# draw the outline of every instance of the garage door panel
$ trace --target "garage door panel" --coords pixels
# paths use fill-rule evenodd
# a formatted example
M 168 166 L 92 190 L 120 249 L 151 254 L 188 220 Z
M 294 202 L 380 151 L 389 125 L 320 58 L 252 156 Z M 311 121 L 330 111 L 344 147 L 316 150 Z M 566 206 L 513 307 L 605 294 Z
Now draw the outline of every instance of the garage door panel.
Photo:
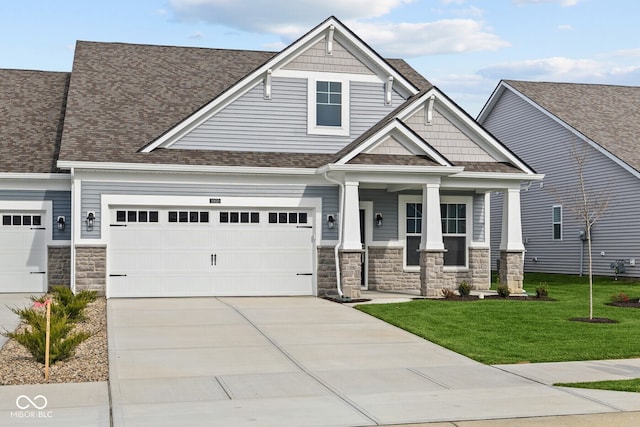
M 48 230 L 43 227 L 19 226 L 0 226 L 0 292 L 43 292 L 46 286 L 46 273 L 47 253 L 46 238 Z
M 119 275 L 109 279 L 109 296 L 134 296 L 285 295 L 309 295 L 313 293 L 313 229 L 309 227 L 300 228 L 293 224 L 268 224 L 266 215 L 262 216 L 263 223 L 217 223 L 219 216 L 215 212 L 206 219 L 215 218 L 217 222 L 195 223 L 163 223 L 162 219 L 167 219 L 167 212 L 159 210 L 159 223 L 134 224 L 110 229 L 108 264 L 110 273 Z
M 298 295 L 309 295 L 312 288 L 312 277 L 291 275 L 288 271 L 284 273 L 270 273 L 267 277 L 263 274 L 255 273 L 244 274 L 240 273 L 230 273 L 217 277 L 214 286 L 215 295 L 222 296 L 275 296 Z
M 109 294 L 110 297 L 129 297 L 134 296 L 157 297 L 203 296 L 213 296 L 214 294 L 210 275 L 191 275 L 187 278 L 182 274 L 149 274 L 133 273 L 123 277 L 110 277 Z

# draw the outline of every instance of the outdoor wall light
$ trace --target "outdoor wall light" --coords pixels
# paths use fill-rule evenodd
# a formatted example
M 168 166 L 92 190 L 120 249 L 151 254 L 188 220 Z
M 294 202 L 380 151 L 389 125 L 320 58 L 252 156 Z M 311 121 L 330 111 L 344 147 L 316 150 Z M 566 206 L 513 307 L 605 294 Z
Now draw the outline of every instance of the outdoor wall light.
M 375 216 L 376 225 L 379 227 L 381 227 L 383 223 L 383 217 L 381 213 L 376 213 Z
M 334 215 L 330 214 L 328 215 L 327 216 L 327 224 L 329 229 L 333 229 L 335 226 L 336 220 Z
M 61 231 L 65 229 L 65 224 L 66 224 L 64 216 L 58 216 L 57 219 L 57 229 Z
M 86 221 L 87 227 L 88 230 L 92 230 L 94 225 L 95 219 L 95 214 L 93 211 L 89 211 L 87 215 Z

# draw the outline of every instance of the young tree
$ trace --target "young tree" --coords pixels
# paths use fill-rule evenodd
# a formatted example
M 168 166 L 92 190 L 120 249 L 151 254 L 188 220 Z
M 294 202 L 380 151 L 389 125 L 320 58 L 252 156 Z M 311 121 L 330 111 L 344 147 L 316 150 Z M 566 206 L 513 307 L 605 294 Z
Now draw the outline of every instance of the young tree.
M 598 221 L 608 208 L 611 198 L 611 193 L 608 185 L 603 189 L 597 189 L 592 184 L 587 182 L 585 175 L 587 160 L 587 151 L 586 147 L 580 150 L 575 142 L 570 151 L 570 155 L 576 169 L 576 178 L 577 182 L 575 188 L 560 195 L 556 189 L 551 189 L 558 202 L 565 206 L 584 224 L 586 233 L 588 265 L 589 297 L 589 319 L 593 320 L 593 291 L 592 252 L 591 231 L 595 223 Z

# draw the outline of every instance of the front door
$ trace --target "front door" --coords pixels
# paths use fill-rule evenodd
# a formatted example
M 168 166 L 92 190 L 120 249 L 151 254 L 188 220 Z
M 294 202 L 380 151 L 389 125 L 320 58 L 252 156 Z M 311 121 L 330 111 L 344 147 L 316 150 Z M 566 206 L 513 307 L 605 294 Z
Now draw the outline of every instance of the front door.
M 366 234 L 366 209 L 359 209 L 360 231 L 360 238 L 362 246 L 361 259 L 361 289 L 367 289 L 367 257 Z

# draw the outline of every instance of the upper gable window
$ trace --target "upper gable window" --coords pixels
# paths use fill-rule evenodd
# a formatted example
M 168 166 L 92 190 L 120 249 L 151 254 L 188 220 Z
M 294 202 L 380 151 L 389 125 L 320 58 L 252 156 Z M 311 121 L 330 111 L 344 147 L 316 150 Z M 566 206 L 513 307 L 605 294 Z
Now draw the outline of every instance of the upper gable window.
M 316 83 L 316 124 L 319 126 L 329 126 L 340 127 L 342 124 L 341 116 L 342 96 L 342 82 L 318 81 Z
M 308 134 L 330 135 L 349 136 L 349 81 L 343 81 L 317 78 L 319 79 L 309 79 L 308 84 Z

